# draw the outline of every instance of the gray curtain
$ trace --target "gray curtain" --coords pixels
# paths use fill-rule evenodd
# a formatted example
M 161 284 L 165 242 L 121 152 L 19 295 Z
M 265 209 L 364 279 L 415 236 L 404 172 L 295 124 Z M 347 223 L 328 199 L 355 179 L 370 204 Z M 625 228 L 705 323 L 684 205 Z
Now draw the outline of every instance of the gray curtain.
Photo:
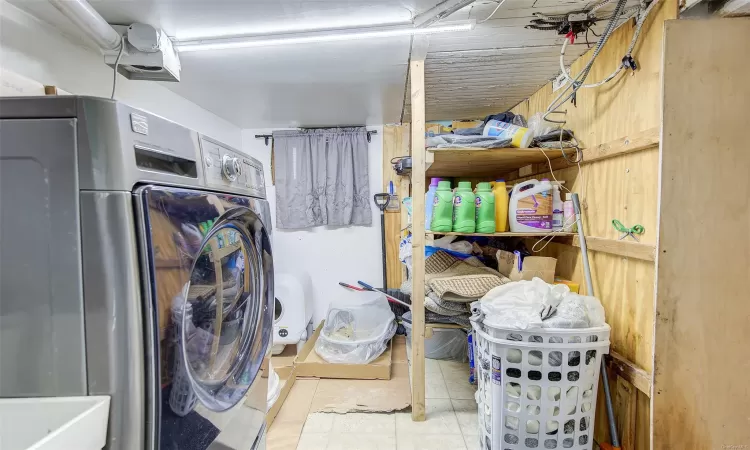
M 295 229 L 321 226 L 371 225 L 372 219 L 370 202 L 366 129 L 361 127 L 273 132 L 275 181 L 276 187 L 276 222 L 279 229 Z

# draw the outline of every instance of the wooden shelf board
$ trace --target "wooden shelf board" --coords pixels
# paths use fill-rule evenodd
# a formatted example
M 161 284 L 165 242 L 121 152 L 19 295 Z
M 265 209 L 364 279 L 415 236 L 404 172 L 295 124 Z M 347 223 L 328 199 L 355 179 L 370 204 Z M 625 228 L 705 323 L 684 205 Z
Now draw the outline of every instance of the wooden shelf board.
M 437 323 L 425 323 L 425 333 L 424 338 L 428 339 L 433 337 L 433 329 L 467 329 L 463 326 L 458 324 L 451 323 L 449 324 Z
M 521 238 L 526 237 L 543 237 L 547 236 L 562 237 L 571 237 L 575 236 L 575 233 L 561 232 L 554 233 L 550 232 L 513 232 L 487 233 L 471 233 L 449 232 L 439 232 L 427 231 L 426 236 L 442 235 L 465 236 L 503 237 L 517 237 Z
M 550 159 L 561 158 L 562 150 L 544 149 L 544 154 L 541 149 L 535 148 L 530 149 L 508 148 L 490 149 L 458 148 L 442 149 L 428 148 L 427 151 L 433 161 L 425 174 L 429 177 L 435 176 L 450 177 L 496 177 L 527 165 L 537 163 L 546 162 L 545 153 Z
M 467 327 L 465 327 L 461 325 L 453 323 L 427 323 L 425 326 L 429 328 L 455 329 L 463 329 Z
M 655 245 L 627 240 L 617 240 L 590 236 L 586 236 L 587 248 L 592 251 L 608 253 L 628 258 L 632 258 L 651 262 L 655 262 L 656 250 Z M 572 239 L 560 239 L 555 242 L 580 247 L 580 240 L 576 234 Z

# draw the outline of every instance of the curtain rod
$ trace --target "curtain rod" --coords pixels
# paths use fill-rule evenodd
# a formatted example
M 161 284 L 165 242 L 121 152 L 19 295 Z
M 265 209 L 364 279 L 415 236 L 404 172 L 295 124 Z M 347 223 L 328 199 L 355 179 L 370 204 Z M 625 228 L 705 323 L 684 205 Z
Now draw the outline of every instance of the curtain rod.
M 272 138 L 273 140 L 273 136 L 269 134 L 256 134 L 255 137 L 257 139 L 264 139 L 266 147 L 269 143 Z M 377 134 L 377 130 L 367 130 L 366 132 L 367 138 L 367 142 L 370 143 L 371 141 L 371 135 L 376 134 Z M 329 128 L 331 127 L 328 127 L 324 128 L 304 128 L 307 129 L 324 129 Z M 335 127 L 338 128 L 348 128 L 346 127 Z

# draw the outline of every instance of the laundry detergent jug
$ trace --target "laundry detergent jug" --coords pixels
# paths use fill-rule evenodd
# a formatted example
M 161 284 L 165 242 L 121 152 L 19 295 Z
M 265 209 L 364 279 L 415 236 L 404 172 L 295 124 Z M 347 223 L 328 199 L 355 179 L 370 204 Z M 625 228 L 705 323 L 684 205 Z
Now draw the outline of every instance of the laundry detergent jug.
M 439 181 L 433 201 L 433 209 L 430 230 L 434 232 L 450 232 L 452 229 L 453 205 L 453 194 L 451 190 L 451 185 L 450 181 Z
M 496 224 L 495 223 L 495 198 L 489 182 L 481 182 L 477 184 L 475 205 L 476 203 L 476 233 L 494 233 Z
M 471 187 L 471 182 L 462 182 L 458 182 L 458 187 L 453 198 L 453 232 L 474 233 L 476 228 L 476 207 L 475 203 L 476 197 Z
M 532 179 L 515 185 L 512 190 L 509 205 L 509 219 L 511 232 L 547 232 L 552 230 L 553 201 L 552 186 L 549 181 Z

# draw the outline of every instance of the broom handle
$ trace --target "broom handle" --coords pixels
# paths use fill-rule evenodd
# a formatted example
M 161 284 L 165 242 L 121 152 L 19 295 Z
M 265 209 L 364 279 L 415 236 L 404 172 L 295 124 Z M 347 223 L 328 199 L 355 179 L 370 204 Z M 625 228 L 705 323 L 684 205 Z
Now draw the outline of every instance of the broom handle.
M 589 262 L 587 245 L 581 219 L 582 216 L 578 194 L 573 192 L 572 198 L 576 219 L 578 223 L 578 235 L 580 243 L 585 280 L 587 288 L 587 294 L 594 297 L 594 291 Z M 601 373 L 605 397 L 605 402 L 607 411 L 609 428 L 612 446 L 616 448 L 620 446 L 613 408 L 609 381 L 604 357 L 602 355 L 601 362 Z

